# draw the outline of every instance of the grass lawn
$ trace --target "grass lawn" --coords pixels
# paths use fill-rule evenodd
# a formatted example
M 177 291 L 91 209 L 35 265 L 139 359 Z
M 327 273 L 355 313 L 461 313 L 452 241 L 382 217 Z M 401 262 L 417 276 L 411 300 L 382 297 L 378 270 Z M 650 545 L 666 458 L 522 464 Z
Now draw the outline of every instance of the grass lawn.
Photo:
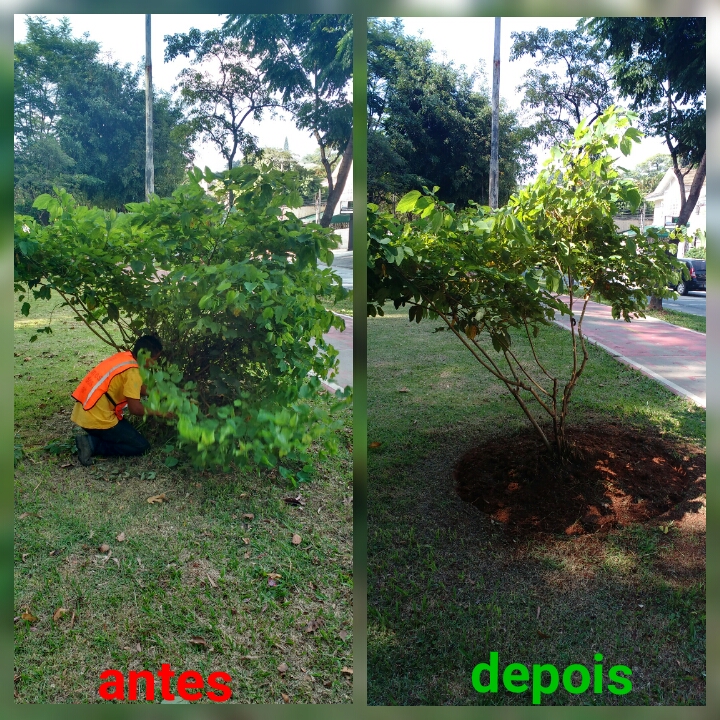
M 342 315 L 353 316 L 353 292 L 351 290 L 348 296 L 340 301 L 331 296 L 320 296 L 319 298 L 325 308 L 331 311 Z
M 111 351 L 55 301 L 35 303 L 31 317 L 15 316 L 15 429 L 17 466 L 15 476 L 15 687 L 17 703 L 97 703 L 100 672 L 107 669 L 156 671 L 167 662 L 176 673 L 191 669 L 206 677 L 215 670 L 231 675 L 232 702 L 265 703 L 338 703 L 352 700 L 352 413 L 346 409 L 338 456 L 316 464 L 312 482 L 293 488 L 274 472 L 205 473 L 180 463 L 170 470 L 164 462 L 172 431 L 151 418 L 143 431 L 155 440 L 153 450 L 141 458 L 96 458 L 95 466 L 82 467 L 70 450 L 74 445 L 70 394 L 81 377 Z M 34 328 L 43 326 L 52 314 L 53 333 L 28 342 Z M 148 497 L 164 494 L 167 502 L 149 504 Z M 284 502 L 299 495 L 302 505 Z M 155 702 L 161 701 L 157 680 Z
M 670 309 L 656 310 L 644 309 L 645 316 L 656 318 L 677 326 L 697 331 L 697 332 L 706 333 L 706 317 L 702 316 Z M 608 304 L 599 295 L 593 294 L 592 300 L 601 304 Z
M 661 310 L 645 310 L 647 316 L 656 318 L 672 324 L 706 334 L 706 317 L 668 309 Z
M 530 426 L 506 388 L 484 371 L 451 333 L 432 333 L 439 322 L 408 323 L 407 310 L 385 306 L 386 317 L 368 318 L 368 700 L 369 704 L 443 705 L 447 704 L 530 705 L 529 693 L 510 694 L 501 688 L 497 694 L 478 694 L 470 684 L 474 665 L 488 661 L 490 652 L 499 652 L 500 673 L 508 663 L 552 663 L 561 671 L 574 662 L 593 669 L 595 653 L 602 653 L 605 676 L 613 664 L 631 667 L 633 690 L 628 694 L 593 693 L 571 694 L 562 689 L 543 698 L 544 705 L 604 705 L 705 704 L 705 627 L 704 507 L 695 516 L 697 523 L 663 530 L 651 522 L 615 529 L 605 534 L 513 536 L 456 495 L 452 472 L 460 456 L 483 441 Z M 575 391 L 571 406 L 570 427 L 611 419 L 688 444 L 704 447 L 706 413 L 591 345 L 589 364 Z M 555 368 L 569 359 L 566 331 L 551 325 L 540 334 L 539 349 Z M 517 351 L 524 355 L 528 350 L 516 336 Z

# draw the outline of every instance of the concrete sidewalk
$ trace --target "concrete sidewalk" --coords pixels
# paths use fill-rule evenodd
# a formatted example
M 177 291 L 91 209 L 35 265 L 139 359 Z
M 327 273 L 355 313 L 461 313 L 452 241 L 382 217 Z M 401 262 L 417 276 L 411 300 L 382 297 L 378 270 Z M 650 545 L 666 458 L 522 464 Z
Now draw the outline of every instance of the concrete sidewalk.
M 342 315 L 345 321 L 345 329 L 342 333 L 333 327 L 325 336 L 326 340 L 339 351 L 339 372 L 335 379 L 322 383 L 333 391 L 339 388 L 343 389 L 348 385 L 353 386 L 353 317 Z M 353 288 L 353 252 L 342 248 L 334 252 L 334 260 L 331 268 L 341 277 L 343 287 L 350 290 Z M 321 267 L 325 267 L 322 263 L 318 263 Z
M 628 323 L 622 320 L 613 320 L 610 306 L 589 302 L 583 322 L 583 332 L 588 340 L 609 352 L 616 359 L 637 369 L 661 383 L 677 394 L 685 397 L 702 407 L 706 407 L 706 336 L 702 333 L 676 326 L 654 318 L 637 318 Z M 570 321 L 568 316 L 558 314 L 555 322 L 570 330 Z M 581 309 L 581 304 L 574 304 L 577 314 Z
M 353 318 L 346 315 L 341 315 L 345 321 L 345 330 L 341 332 L 333 327 L 325 336 L 326 341 L 338 350 L 339 354 L 339 372 L 332 381 L 324 381 L 323 384 L 331 390 L 343 389 L 348 385 L 353 386 Z
M 342 284 L 345 289 L 353 289 L 353 251 L 343 249 L 334 250 L 334 259 L 331 268 L 342 280 Z M 318 262 L 320 268 L 328 267 L 322 263 Z

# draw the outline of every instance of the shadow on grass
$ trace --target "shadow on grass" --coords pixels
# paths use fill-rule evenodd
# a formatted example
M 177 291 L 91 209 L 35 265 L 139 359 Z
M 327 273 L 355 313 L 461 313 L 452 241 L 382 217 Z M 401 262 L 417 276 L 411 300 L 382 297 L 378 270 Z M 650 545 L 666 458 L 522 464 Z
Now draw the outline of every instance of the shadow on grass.
M 449 704 L 530 705 L 529 693 L 509 694 L 478 694 L 471 685 L 472 668 L 498 651 L 501 671 L 510 663 L 552 663 L 560 670 L 576 662 L 593 669 L 595 653 L 602 653 L 606 679 L 604 692 L 572 695 L 561 688 L 542 700 L 545 705 L 602 705 L 705 704 L 704 506 L 669 526 L 669 520 L 633 525 L 597 535 L 511 537 L 502 526 L 458 498 L 451 472 L 462 454 L 482 441 L 524 427 L 524 420 L 510 398 L 498 393 L 448 337 L 431 335 L 432 328 L 409 327 L 404 315 L 391 315 L 368 323 L 368 440 L 384 443 L 368 453 L 368 700 L 369 704 L 440 705 Z M 572 407 L 576 422 L 611 416 L 628 425 L 640 425 L 679 440 L 703 444 L 704 414 L 597 350 L 592 348 L 591 363 Z M 619 664 L 631 667 L 633 688 L 628 695 L 613 695 L 607 691 L 607 669 Z M 547 349 L 557 341 L 556 329 L 548 328 Z

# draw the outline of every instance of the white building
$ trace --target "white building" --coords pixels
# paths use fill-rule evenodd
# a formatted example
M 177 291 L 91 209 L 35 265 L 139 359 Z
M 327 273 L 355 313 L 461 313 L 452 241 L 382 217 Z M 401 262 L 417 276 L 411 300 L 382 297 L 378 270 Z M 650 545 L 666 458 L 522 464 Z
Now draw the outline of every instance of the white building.
M 652 224 L 659 227 L 663 227 L 674 224 L 673 219 L 679 215 L 680 209 L 680 192 L 679 183 L 671 166 L 667 171 L 654 191 L 646 196 L 645 200 L 654 202 L 654 214 Z M 706 229 L 706 181 L 703 181 L 701 191 L 696 205 L 688 221 L 688 232 L 691 236 L 696 230 L 701 229 L 704 233 Z M 692 169 L 684 177 L 686 198 L 689 193 L 696 171 Z

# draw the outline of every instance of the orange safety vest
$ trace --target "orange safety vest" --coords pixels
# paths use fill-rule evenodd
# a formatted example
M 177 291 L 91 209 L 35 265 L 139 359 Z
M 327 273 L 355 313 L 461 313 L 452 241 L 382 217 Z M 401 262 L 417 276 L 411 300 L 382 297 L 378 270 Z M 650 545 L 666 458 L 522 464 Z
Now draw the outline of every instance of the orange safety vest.
M 139 368 L 138 364 L 130 351 L 125 351 L 116 354 L 103 361 L 86 375 L 72 394 L 73 398 L 82 404 L 83 410 L 91 410 L 103 395 L 107 396 L 115 407 L 115 413 L 119 421 L 122 419 L 122 411 L 127 404 L 126 400 L 116 403 L 107 392 L 112 379 L 118 375 L 132 368 Z

